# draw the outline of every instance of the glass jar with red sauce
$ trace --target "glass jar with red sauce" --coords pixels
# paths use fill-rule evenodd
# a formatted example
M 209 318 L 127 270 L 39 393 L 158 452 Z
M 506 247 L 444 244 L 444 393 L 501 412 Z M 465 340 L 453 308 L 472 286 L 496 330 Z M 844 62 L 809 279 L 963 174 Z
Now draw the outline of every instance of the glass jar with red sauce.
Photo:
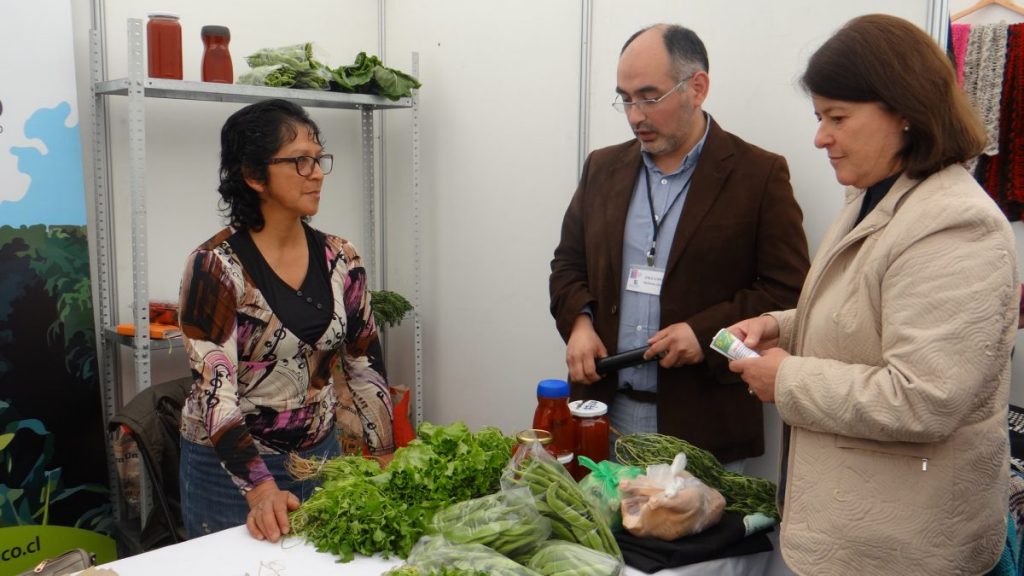
M 574 452 L 575 441 L 573 421 L 568 405 L 569 395 L 569 385 L 565 380 L 547 379 L 539 382 L 537 386 L 537 392 L 538 404 L 535 411 L 533 422 L 533 428 L 549 431 L 552 436 L 552 451 L 556 458 Z
M 179 17 L 175 14 L 165 12 L 149 13 L 146 30 L 147 40 L 148 76 L 154 78 L 183 79 L 182 64 L 182 53 L 181 30 Z
M 554 446 L 552 434 L 546 430 L 540 429 L 527 429 L 516 434 L 517 444 L 512 458 L 513 462 L 517 464 L 528 458 L 536 457 L 535 447 L 539 446 L 542 450 L 563 465 L 568 473 L 575 478 L 576 463 L 574 453 L 569 453 L 558 455 Z
M 516 434 L 517 445 L 513 454 L 513 460 L 517 462 L 529 457 L 529 453 L 535 445 L 538 445 L 551 454 L 551 449 L 552 436 L 549 431 L 537 429 L 527 429 Z
M 609 424 L 607 418 L 607 404 L 594 400 L 579 400 L 570 403 L 569 407 L 574 421 L 575 435 L 575 451 L 576 457 L 585 456 L 598 463 L 609 459 Z M 579 480 L 588 473 L 588 468 L 579 464 L 576 468 L 576 479 Z
M 204 52 L 202 62 L 202 72 L 201 77 L 203 82 L 233 83 L 233 67 L 228 46 L 230 39 L 230 31 L 226 26 L 208 25 L 201 28 L 201 36 L 204 46 Z

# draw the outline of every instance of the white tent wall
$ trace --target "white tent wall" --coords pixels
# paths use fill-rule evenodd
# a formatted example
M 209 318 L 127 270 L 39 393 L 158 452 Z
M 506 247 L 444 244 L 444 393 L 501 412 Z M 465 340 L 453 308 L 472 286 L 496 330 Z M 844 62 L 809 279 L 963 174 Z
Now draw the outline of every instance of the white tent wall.
M 809 54 L 841 24 L 858 13 L 895 13 L 927 28 L 931 0 L 776 1 L 653 0 L 584 2 L 447 0 L 310 1 L 300 5 L 254 0 L 241 4 L 192 0 L 106 0 L 105 7 L 108 77 L 124 76 L 126 19 L 165 9 L 182 15 L 185 79 L 199 80 L 201 25 L 222 23 L 232 30 L 231 50 L 236 74 L 246 69 L 243 56 L 259 48 L 314 40 L 333 66 L 349 63 L 358 51 L 382 54 L 386 64 L 411 72 L 411 52 L 419 52 L 420 100 L 421 300 L 424 419 L 440 423 L 463 420 L 473 428 L 493 424 L 510 433 L 529 425 L 535 403 L 534 386 L 538 379 L 565 376 L 564 348 L 548 312 L 547 277 L 563 214 L 577 182 L 581 144 L 587 152 L 631 137 L 624 117 L 611 109 L 617 57 L 623 41 L 638 28 L 661 21 L 682 23 L 700 33 L 709 51 L 712 85 L 706 108 L 722 126 L 753 143 L 786 156 L 813 252 L 843 195 L 823 154 L 811 145 L 816 124 L 808 100 L 796 83 Z M 149 215 L 150 297 L 176 299 L 182 263 L 189 251 L 219 228 L 216 188 L 220 125 L 238 105 L 147 100 L 147 179 Z M 383 159 L 376 172 L 387 191 L 387 255 L 376 274 L 387 279 L 387 288 L 414 296 L 411 112 L 399 110 L 382 113 Z M 365 225 L 360 175 L 359 118 L 353 112 L 313 110 L 336 160 L 315 225 L 363 244 Z M 127 317 L 130 291 L 125 102 L 111 97 L 112 183 L 117 196 L 117 250 L 121 317 Z M 86 2 L 74 2 L 82 134 L 91 185 L 91 144 L 88 33 L 92 16 Z M 392 383 L 411 385 L 415 377 L 412 321 L 387 332 L 387 363 Z M 768 453 L 753 463 L 751 472 L 774 477 L 777 455 L 778 417 L 773 407 L 766 406 Z M 154 381 L 186 372 L 181 351 L 153 357 Z M 581 76 L 586 79 L 584 124 L 581 132 Z M 583 35 L 585 13 L 589 13 L 589 36 Z

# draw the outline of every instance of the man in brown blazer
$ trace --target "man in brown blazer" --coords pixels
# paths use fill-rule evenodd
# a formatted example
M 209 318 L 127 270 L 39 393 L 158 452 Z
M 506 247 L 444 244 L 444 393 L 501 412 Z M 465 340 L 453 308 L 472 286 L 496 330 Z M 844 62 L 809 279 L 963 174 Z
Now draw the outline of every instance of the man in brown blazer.
M 750 316 L 795 306 L 809 263 L 801 212 L 791 189 L 787 164 L 781 156 L 764 151 L 721 129 L 701 108 L 710 87 L 705 46 L 694 32 L 680 26 L 658 25 L 637 32 L 623 47 L 618 66 L 615 107 L 625 113 L 636 139 L 593 152 L 586 161 L 579 184 L 564 217 L 560 241 L 551 264 L 550 305 L 558 329 L 567 344 L 566 360 L 575 398 L 596 398 L 609 404 L 611 424 L 621 433 L 659 432 L 679 437 L 711 451 L 725 464 L 764 453 L 762 405 L 727 367 L 726 359 L 710 351 L 709 344 L 716 331 Z M 597 374 L 596 359 L 650 344 L 644 357 L 654 361 L 615 373 Z

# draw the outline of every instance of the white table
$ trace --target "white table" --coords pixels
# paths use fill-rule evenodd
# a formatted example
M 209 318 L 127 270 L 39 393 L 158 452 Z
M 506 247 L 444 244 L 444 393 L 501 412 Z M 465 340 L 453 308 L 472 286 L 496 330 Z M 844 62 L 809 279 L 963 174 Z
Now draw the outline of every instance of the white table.
M 340 564 L 334 556 L 316 551 L 313 545 L 298 539 L 289 539 L 276 543 L 255 540 L 249 536 L 244 525 L 181 543 L 105 564 L 100 567 L 115 571 L 120 576 L 332 576 L 340 574 L 348 576 L 377 576 L 402 563 L 401 559 L 357 556 L 352 562 Z M 779 559 L 776 545 L 775 551 L 727 559 L 717 560 L 657 572 L 655 576 L 742 576 L 757 575 L 786 576 L 792 574 Z M 644 576 L 644 572 L 628 567 L 624 573 L 628 576 Z

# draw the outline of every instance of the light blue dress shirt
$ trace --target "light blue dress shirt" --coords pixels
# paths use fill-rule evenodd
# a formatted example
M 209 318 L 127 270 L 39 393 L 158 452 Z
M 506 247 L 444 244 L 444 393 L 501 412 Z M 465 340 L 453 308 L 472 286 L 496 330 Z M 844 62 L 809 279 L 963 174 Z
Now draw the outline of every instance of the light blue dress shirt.
M 680 166 L 673 172 L 665 174 L 656 166 L 649 152 L 642 152 L 643 168 L 638 175 L 627 214 L 624 236 L 621 281 L 620 321 L 617 351 L 622 352 L 648 345 L 646 341 L 660 329 L 660 296 L 625 290 L 630 270 L 634 267 L 648 267 L 647 258 L 655 233 L 647 187 L 649 181 L 654 211 L 659 223 L 653 267 L 665 270 L 676 229 L 689 191 L 690 183 L 710 127 L 710 118 L 705 112 L 706 128 L 701 139 L 684 158 Z M 637 391 L 657 391 L 657 363 L 653 361 L 619 371 L 619 386 L 624 388 L 627 384 Z

